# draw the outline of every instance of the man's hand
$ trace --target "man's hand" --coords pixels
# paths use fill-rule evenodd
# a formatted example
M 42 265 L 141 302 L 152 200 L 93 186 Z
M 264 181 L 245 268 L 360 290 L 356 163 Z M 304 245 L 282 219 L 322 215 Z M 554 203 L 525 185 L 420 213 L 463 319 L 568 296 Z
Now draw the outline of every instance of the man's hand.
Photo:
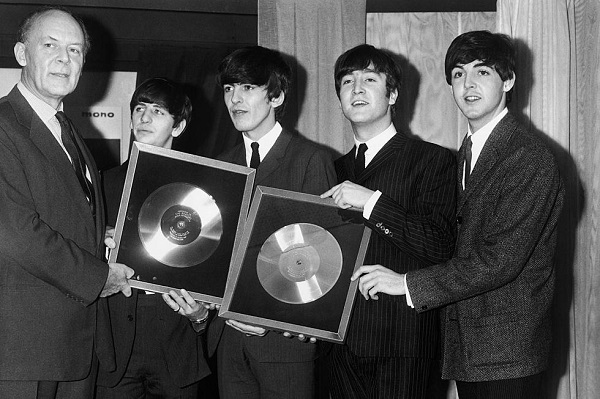
M 308 337 L 303 334 L 299 334 L 296 338 L 302 342 L 308 342 L 312 344 L 314 344 L 317 342 L 317 338 L 315 337 Z M 293 338 L 294 336 L 292 333 L 288 332 L 283 332 L 283 334 L 282 335 L 287 338 Z
M 404 274 L 400 274 L 393 271 L 380 265 L 363 265 L 352 275 L 351 280 L 354 281 L 359 278 L 359 290 L 366 300 L 371 299 L 379 300 L 378 293 L 385 293 L 391 295 L 406 295 L 406 288 L 404 282 Z
M 352 207 L 362 211 L 367 202 L 375 192 L 352 182 L 347 180 L 333 187 L 326 192 L 320 195 L 321 198 L 332 197 L 335 202 L 340 208 L 345 209 Z
M 127 297 L 130 297 L 132 292 L 128 280 L 130 278 L 134 275 L 134 270 L 123 264 L 117 263 L 109 263 L 109 272 L 103 289 L 100 295 L 102 297 L 106 297 L 121 292 Z
M 106 226 L 104 243 L 108 248 L 113 249 L 116 247 L 116 242 L 114 241 L 115 229 L 114 227 L 110 226 Z
M 226 324 L 239 331 L 249 336 L 256 336 L 263 337 L 267 332 L 267 330 L 261 327 L 245 324 L 235 320 L 226 320 Z
M 181 289 L 179 294 L 173 290 L 171 290 L 167 293 L 162 294 L 162 298 L 169 307 L 181 315 L 187 317 L 190 321 L 201 320 L 207 318 L 209 310 L 215 309 L 216 305 L 208 303 L 199 302 L 192 298 L 190 294 L 185 289 Z

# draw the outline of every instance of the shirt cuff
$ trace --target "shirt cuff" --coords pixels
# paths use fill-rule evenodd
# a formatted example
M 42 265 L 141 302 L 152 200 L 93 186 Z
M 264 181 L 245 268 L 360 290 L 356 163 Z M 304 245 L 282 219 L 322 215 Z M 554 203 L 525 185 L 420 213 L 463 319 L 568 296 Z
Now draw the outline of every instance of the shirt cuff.
M 382 192 L 378 190 L 372 194 L 372 195 L 366 203 L 363 210 L 363 217 L 368 221 L 370 217 L 375 205 L 382 194 Z
M 407 276 L 405 273 L 404 278 L 404 282 L 406 294 L 405 296 L 406 298 L 406 302 L 409 307 L 414 308 L 414 305 L 411 298 L 410 293 L 408 289 L 407 282 Z

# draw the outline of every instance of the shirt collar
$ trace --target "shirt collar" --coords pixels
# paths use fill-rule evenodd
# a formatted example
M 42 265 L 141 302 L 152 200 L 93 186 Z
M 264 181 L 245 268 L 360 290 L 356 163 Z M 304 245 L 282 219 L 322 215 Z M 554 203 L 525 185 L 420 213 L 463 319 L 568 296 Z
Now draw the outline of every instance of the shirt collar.
M 61 111 L 63 108 L 63 103 L 61 102 L 57 110 L 45 102 L 34 95 L 20 80 L 17 84 L 18 89 L 32 108 L 40 118 L 43 122 L 47 123 L 54 117 L 57 111 Z
M 505 107 L 500 113 L 489 122 L 481 128 L 474 133 L 472 133 L 470 127 L 468 129 L 468 133 L 471 137 L 472 143 L 472 156 L 471 165 L 472 171 L 475 166 L 482 151 L 484 146 L 492 132 L 497 125 L 508 112 L 508 109 Z
M 364 143 L 367 145 L 367 150 L 365 153 L 365 166 L 369 164 L 369 163 L 381 149 L 397 132 L 393 123 L 391 123 L 388 128 L 387 128 L 382 132 Z M 354 139 L 356 148 L 355 156 L 359 146 L 362 142 L 358 141 L 355 136 Z
M 500 113 L 485 125 L 481 128 L 475 132 L 472 132 L 470 126 L 468 128 L 468 134 L 472 137 L 473 145 L 477 142 L 481 144 L 481 147 L 485 143 L 493 130 L 503 117 L 508 113 L 508 109 L 505 107 Z
M 282 131 L 282 127 L 279 122 L 276 122 L 272 129 L 263 136 L 257 141 L 259 144 L 259 150 L 260 160 L 262 161 L 267 154 L 271 149 L 280 135 Z M 247 137 L 245 133 L 242 135 L 245 149 L 246 153 L 247 164 L 249 166 L 252 152 L 251 143 L 255 141 Z

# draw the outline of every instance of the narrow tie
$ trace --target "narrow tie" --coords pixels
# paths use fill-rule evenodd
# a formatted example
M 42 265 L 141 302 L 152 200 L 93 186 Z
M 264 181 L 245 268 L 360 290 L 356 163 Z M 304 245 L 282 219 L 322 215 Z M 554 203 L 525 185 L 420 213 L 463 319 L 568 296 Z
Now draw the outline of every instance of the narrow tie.
M 250 167 L 255 169 L 259 167 L 260 161 L 260 157 L 259 152 L 258 150 L 259 146 L 258 142 L 252 142 L 251 144 L 252 152 L 250 164 Z
M 466 190 L 468 183 L 471 172 L 472 152 L 472 143 L 471 136 L 469 135 L 466 140 L 465 147 L 465 157 L 464 180 L 464 186 Z
M 368 148 L 366 144 L 365 143 L 361 143 L 358 148 L 358 152 L 355 161 L 355 177 L 359 176 L 364 170 L 365 168 L 365 152 L 366 152 Z
M 71 162 L 77 177 L 84 193 L 92 210 L 94 214 L 94 204 L 93 191 L 91 183 L 86 176 L 86 169 L 81 152 L 76 142 L 73 130 L 70 122 L 67 116 L 62 111 L 58 111 L 55 115 L 61 127 L 61 139 L 66 150 L 71 158 Z

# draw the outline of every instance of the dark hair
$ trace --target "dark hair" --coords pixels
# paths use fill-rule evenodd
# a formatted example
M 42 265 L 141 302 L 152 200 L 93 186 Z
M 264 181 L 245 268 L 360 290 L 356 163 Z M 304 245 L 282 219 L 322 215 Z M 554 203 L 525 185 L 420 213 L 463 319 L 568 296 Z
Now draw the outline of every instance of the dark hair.
M 223 59 L 218 68 L 217 82 L 219 86 L 230 84 L 249 84 L 266 87 L 268 99 L 271 100 L 278 97 L 284 92 L 284 101 L 280 106 L 275 109 L 275 113 L 276 119 L 279 119 L 283 114 L 292 79 L 292 72 L 290 67 L 283 58 L 280 52 L 260 46 L 251 46 L 236 50 Z
M 29 14 L 21 23 L 18 28 L 16 41 L 25 44 L 33 27 L 38 21 L 42 17 L 46 14 L 55 11 L 64 12 L 73 18 L 78 24 L 83 34 L 84 40 L 82 52 L 83 52 L 84 59 L 91 47 L 91 41 L 89 35 L 83 22 L 80 18 L 61 6 L 45 6 Z
M 483 64 L 492 68 L 498 73 L 503 82 L 514 77 L 515 69 L 515 49 L 511 38 L 505 34 L 493 33 L 484 30 L 482 31 L 473 31 L 462 34 L 455 38 L 450 45 L 447 51 L 445 59 L 445 74 L 447 83 L 451 85 L 452 69 L 460 65 L 464 65 L 477 60 L 481 61 Z
M 166 78 L 159 77 L 155 77 L 146 80 L 137 87 L 132 96 L 130 103 L 130 109 L 133 114 L 134 107 L 141 103 L 157 104 L 166 109 L 174 118 L 173 128 L 178 127 L 182 120 L 186 120 L 186 128 L 189 126 L 192 115 L 192 104 L 182 87 L 173 81 Z
M 386 95 L 389 97 L 394 90 L 400 92 L 402 77 L 402 71 L 400 67 L 394 60 L 390 54 L 383 50 L 375 48 L 374 46 L 366 44 L 361 44 L 343 53 L 336 61 L 334 69 L 334 73 L 335 87 L 338 98 L 340 94 L 341 81 L 343 77 L 355 71 L 371 68 L 378 73 L 382 73 L 386 75 Z M 392 113 L 394 113 L 394 106 L 392 106 Z

